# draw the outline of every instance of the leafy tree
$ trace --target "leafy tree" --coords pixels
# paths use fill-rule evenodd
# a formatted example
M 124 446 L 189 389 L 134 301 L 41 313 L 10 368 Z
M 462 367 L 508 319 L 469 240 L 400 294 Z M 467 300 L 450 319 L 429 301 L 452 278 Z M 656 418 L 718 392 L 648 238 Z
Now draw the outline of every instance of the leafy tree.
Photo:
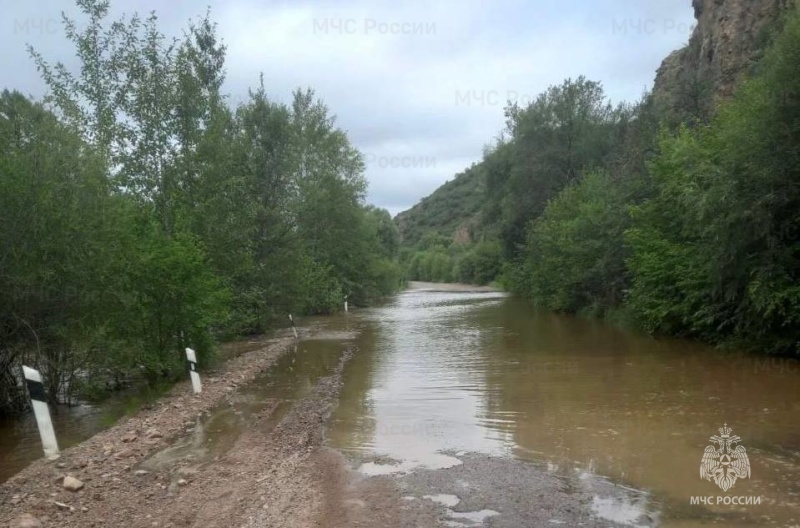
M 524 286 L 525 291 L 540 305 L 553 310 L 574 312 L 586 309 L 601 313 L 616 306 L 622 301 L 626 285 L 625 250 L 622 233 L 630 225 L 623 186 L 616 182 L 606 172 L 593 172 L 560 193 L 547 207 L 541 217 L 533 222 L 526 245 L 525 276 L 528 282 Z
M 707 175 L 718 170 L 707 162 L 699 163 L 706 155 L 702 153 L 703 147 L 685 127 L 674 140 L 666 136 L 662 139 L 660 156 L 650 165 L 657 192 L 656 196 L 633 211 L 634 225 L 625 235 L 633 252 L 628 263 L 633 275 L 633 283 L 628 302 L 631 311 L 647 331 L 677 334 L 693 333 L 712 335 L 716 326 L 713 317 L 702 322 L 696 316 L 709 305 L 711 271 L 706 253 L 707 249 L 697 229 L 698 223 L 706 220 L 697 207 L 704 199 L 702 188 Z M 680 208 L 681 214 L 676 214 L 676 207 Z
M 131 254 L 125 245 L 120 204 L 111 194 L 102 159 L 71 126 L 63 124 L 40 104 L 33 103 L 17 92 L 4 91 L 0 97 L 0 339 L 4 371 L 0 371 L 0 407 L 18 408 L 15 367 L 23 360 L 44 371 L 51 399 L 67 395 L 75 371 L 87 366 L 84 362 L 88 349 L 101 343 L 103 323 L 115 319 L 124 308 L 113 294 L 121 286 L 112 272 L 119 261 L 127 259 Z
M 708 129 L 684 130 L 676 137 L 662 140 L 662 152 L 651 167 L 657 183 L 657 194 L 641 208 L 635 227 L 628 235 L 633 251 L 631 265 L 635 285 L 630 297 L 632 306 L 640 309 L 645 324 L 652 330 L 697 335 L 715 341 L 732 339 L 760 350 L 797 353 L 800 330 L 800 304 L 798 238 L 798 177 L 800 104 L 795 94 L 800 93 L 800 84 L 795 73 L 800 54 L 800 17 L 794 12 L 759 66 L 760 75 L 743 84 L 731 102 L 720 108 Z
M 406 275 L 409 280 L 413 280 L 446 283 L 454 281 L 454 269 L 455 263 L 453 257 L 441 248 L 435 248 L 430 250 L 417 252 L 411 258 L 407 268 Z
M 580 77 L 575 80 L 569 79 L 559 86 L 552 86 L 525 109 L 511 103 L 506 109 L 507 129 L 511 142 L 511 153 L 499 148 L 499 156 L 507 156 L 505 163 L 511 170 L 505 177 L 492 175 L 491 187 L 496 189 L 502 181 L 502 190 L 492 199 L 502 202 L 493 208 L 500 211 L 500 235 L 503 240 L 507 257 L 517 256 L 520 245 L 524 243 L 529 222 L 543 212 L 549 200 L 556 196 L 563 188 L 579 179 L 582 169 L 602 165 L 611 148 L 609 131 L 613 126 L 617 115 L 605 98 L 601 85 Z M 503 166 L 503 161 L 498 158 L 499 166 L 492 167 L 494 171 Z
M 366 206 L 366 213 L 375 231 L 374 235 L 377 239 L 380 254 L 386 258 L 391 260 L 397 258 L 400 242 L 400 237 L 398 227 L 393 221 L 388 211 L 370 206 Z
M 500 274 L 502 263 L 502 249 L 499 243 L 487 241 L 482 241 L 470 247 L 461 255 L 457 257 L 456 268 L 454 273 L 458 281 L 464 283 L 469 284 L 486 285 L 496 280 Z
M 363 158 L 311 90 L 296 91 L 290 107 L 269 100 L 263 80 L 236 109 L 229 104 L 222 90 L 226 50 L 209 15 L 192 22 L 181 39 L 168 39 L 160 30 L 156 14 L 109 19 L 109 3 L 102 0 L 77 0 L 83 24 L 64 16 L 64 30 L 81 64 L 76 70 L 50 63 L 32 48 L 31 54 L 50 90 L 48 108 L 6 91 L 0 101 L 0 221 L 0 338 L 4 346 L 0 368 L 0 412 L 20 408 L 18 365 L 24 360 L 44 369 L 52 399 L 67 399 L 66 390 L 92 390 L 83 380 L 96 379 L 109 388 L 141 374 L 151 381 L 184 373 L 183 347 L 190 346 L 200 352 L 201 366 L 211 359 L 215 341 L 221 337 L 265 330 L 275 320 L 285 321 L 287 313 L 327 313 L 341 308 L 345 295 L 356 306 L 398 289 L 402 280 L 397 258 L 399 235 L 387 212 L 364 206 L 365 184 Z

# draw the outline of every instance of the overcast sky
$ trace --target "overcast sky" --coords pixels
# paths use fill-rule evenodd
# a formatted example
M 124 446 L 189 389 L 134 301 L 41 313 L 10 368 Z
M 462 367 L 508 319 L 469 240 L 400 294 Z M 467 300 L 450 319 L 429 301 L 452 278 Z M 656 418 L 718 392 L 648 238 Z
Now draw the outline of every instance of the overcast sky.
M 690 0 L 432 0 L 420 1 L 342 0 L 287 1 L 225 0 L 221 1 L 111 0 L 114 14 L 157 11 L 167 35 L 178 35 L 189 19 L 203 14 L 208 4 L 228 49 L 226 90 L 234 103 L 242 100 L 262 71 L 270 97 L 287 103 L 294 87 L 311 87 L 325 101 L 367 160 L 368 201 L 396 213 L 408 208 L 481 157 L 482 148 L 500 132 L 504 124 L 503 109 L 508 98 L 526 102 L 550 85 L 582 74 L 603 84 L 612 101 L 634 101 L 652 85 L 656 69 L 664 57 L 687 42 L 694 22 Z M 60 10 L 75 14 L 77 10 L 70 0 L 5 0 L 0 33 L 2 86 L 40 98 L 46 90 L 24 48 L 29 42 L 49 59 L 75 64 L 60 25 Z

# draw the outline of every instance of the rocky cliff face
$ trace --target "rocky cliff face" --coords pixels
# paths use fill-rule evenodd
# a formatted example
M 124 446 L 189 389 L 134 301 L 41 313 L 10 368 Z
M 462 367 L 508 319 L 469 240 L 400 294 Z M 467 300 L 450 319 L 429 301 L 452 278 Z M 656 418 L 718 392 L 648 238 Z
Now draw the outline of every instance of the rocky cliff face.
M 682 116 L 688 113 L 696 115 L 708 115 L 717 100 L 731 96 L 738 83 L 759 58 L 772 33 L 778 26 L 784 12 L 793 4 L 793 0 L 692 0 L 697 23 L 687 46 L 673 53 L 665 59 L 657 73 L 653 94 L 656 102 L 668 115 Z

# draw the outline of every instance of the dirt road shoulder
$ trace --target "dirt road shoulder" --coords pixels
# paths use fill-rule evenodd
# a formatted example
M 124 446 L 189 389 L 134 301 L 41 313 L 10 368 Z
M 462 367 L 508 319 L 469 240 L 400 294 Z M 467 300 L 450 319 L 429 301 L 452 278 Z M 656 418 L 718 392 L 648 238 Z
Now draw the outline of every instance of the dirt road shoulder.
M 38 460 L 0 486 L 0 526 L 106 526 L 111 518 L 124 519 L 127 513 L 121 506 L 129 502 L 125 495 L 144 487 L 142 475 L 133 470 L 137 463 L 166 446 L 174 439 L 184 434 L 193 427 L 198 416 L 207 413 L 240 387 L 248 383 L 274 364 L 282 355 L 293 349 L 292 338 L 277 338 L 264 341 L 258 349 L 245 352 L 219 366 L 217 370 L 204 376 L 202 395 L 193 395 L 188 381 L 179 383 L 165 397 L 112 427 L 75 446 L 63 451 L 56 461 Z M 148 500 L 155 495 L 152 489 L 143 489 L 140 503 L 146 509 Z M 65 487 L 65 477 L 76 478 L 79 484 L 70 479 Z M 156 486 L 166 490 L 166 483 Z M 76 492 L 66 487 L 79 487 Z

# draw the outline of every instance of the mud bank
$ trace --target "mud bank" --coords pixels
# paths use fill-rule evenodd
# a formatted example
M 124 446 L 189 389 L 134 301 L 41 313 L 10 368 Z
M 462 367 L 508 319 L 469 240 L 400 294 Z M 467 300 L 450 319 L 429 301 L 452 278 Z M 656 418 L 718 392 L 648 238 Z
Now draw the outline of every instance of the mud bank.
M 44 526 L 108 526 L 124 522 L 129 523 L 141 515 L 146 515 L 153 499 L 161 492 L 166 495 L 174 492 L 158 476 L 136 470 L 137 464 L 195 427 L 197 419 L 222 403 L 240 388 L 270 367 L 283 355 L 292 349 L 294 341 L 286 336 L 257 343 L 258 349 L 243 352 L 234 348 L 233 357 L 213 371 L 204 375 L 202 395 L 193 395 L 189 381 L 179 383 L 164 397 L 114 426 L 71 448 L 64 450 L 56 461 L 38 460 L 0 486 L 0 526 L 37 526 L 33 521 L 22 522 L 21 518 L 29 515 L 35 518 Z M 77 478 L 84 486 L 76 492 L 66 490 L 62 484 L 66 476 Z M 254 345 L 241 344 L 238 348 L 249 349 Z
M 369 345 L 345 320 L 332 325 L 327 321 L 301 329 L 302 341 L 279 337 L 233 350 L 235 357 L 204 378 L 204 394 L 194 397 L 188 382 L 176 386 L 168 396 L 114 427 L 66 451 L 57 462 L 38 461 L 0 486 L 0 527 L 24 528 L 41 527 L 268 527 L 385 528 L 577 526 L 607 527 L 658 526 L 660 506 L 650 494 L 620 485 L 570 464 L 561 467 L 479 452 L 437 449 L 433 466 L 368 450 L 337 450 L 330 438 L 332 413 L 347 407 L 352 384 L 363 379 L 363 361 L 370 358 Z M 413 414 L 430 418 L 423 408 Z M 75 484 L 75 492 L 65 488 L 65 484 Z

